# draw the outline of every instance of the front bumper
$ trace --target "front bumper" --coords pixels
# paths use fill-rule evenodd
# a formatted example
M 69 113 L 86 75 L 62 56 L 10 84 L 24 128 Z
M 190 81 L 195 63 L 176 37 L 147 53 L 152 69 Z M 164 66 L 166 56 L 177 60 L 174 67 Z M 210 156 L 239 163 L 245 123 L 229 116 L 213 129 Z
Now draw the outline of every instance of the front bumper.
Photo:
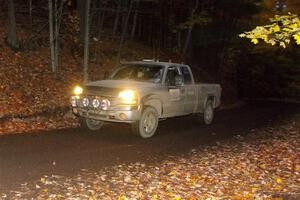
M 141 115 L 140 106 L 128 106 L 126 107 L 121 108 L 123 109 L 115 110 L 106 110 L 108 111 L 102 110 L 88 108 L 74 107 L 72 109 L 73 114 L 77 116 L 88 118 L 96 120 L 111 122 L 126 123 L 133 123 L 139 120 Z

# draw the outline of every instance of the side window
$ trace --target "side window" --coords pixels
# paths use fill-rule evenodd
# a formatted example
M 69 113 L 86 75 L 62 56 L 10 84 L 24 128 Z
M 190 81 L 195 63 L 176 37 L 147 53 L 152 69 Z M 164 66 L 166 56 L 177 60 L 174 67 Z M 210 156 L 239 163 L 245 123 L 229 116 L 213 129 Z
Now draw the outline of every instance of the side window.
M 165 84 L 171 86 L 175 86 L 176 84 L 176 76 L 179 76 L 180 75 L 177 68 L 175 67 L 169 67 L 167 72 L 166 81 L 165 79 Z
M 187 84 L 192 84 L 192 79 L 191 74 L 188 68 L 189 67 L 183 66 L 181 67 L 180 68 L 181 72 L 183 76 L 184 82 L 184 84 L 189 85 Z

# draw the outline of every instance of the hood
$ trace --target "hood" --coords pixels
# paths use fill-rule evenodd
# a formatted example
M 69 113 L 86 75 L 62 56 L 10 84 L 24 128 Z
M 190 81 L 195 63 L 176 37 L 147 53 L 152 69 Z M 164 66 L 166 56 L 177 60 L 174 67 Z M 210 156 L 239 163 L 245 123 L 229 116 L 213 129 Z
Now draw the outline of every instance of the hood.
M 139 90 L 137 91 L 142 91 L 147 88 L 151 88 L 157 86 L 157 84 L 153 83 L 145 82 L 141 82 L 126 80 L 102 80 L 98 81 L 92 82 L 86 84 L 85 88 L 87 93 L 101 92 L 104 95 L 113 95 L 117 94 L 120 90 L 128 89 Z
M 89 83 L 85 86 L 92 86 L 103 87 L 112 88 L 129 89 L 137 89 L 142 88 L 153 87 L 157 85 L 157 84 L 154 83 L 144 82 L 131 81 L 125 80 L 100 80 L 102 81 L 97 81 Z

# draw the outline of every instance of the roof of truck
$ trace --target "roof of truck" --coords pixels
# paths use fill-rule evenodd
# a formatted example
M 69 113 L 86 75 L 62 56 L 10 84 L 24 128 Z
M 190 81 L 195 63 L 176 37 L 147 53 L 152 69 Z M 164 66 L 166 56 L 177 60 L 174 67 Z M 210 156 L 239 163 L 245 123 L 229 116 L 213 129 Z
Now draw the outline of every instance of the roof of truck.
M 144 60 L 142 61 L 135 61 L 125 62 L 121 62 L 121 64 L 144 64 L 155 65 L 164 66 L 177 65 L 186 66 L 188 65 L 181 63 L 180 65 L 180 63 L 164 62 L 157 61 L 151 60 Z

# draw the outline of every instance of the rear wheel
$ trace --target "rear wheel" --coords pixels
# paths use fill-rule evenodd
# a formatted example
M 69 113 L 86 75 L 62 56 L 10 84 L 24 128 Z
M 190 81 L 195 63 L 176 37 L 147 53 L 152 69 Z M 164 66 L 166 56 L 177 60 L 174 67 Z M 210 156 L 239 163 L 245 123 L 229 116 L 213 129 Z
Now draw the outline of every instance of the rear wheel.
M 101 129 L 104 124 L 104 122 L 102 121 L 92 119 L 81 117 L 80 118 L 80 123 L 81 127 L 88 130 L 95 131 Z
M 212 123 L 214 116 L 214 112 L 213 103 L 210 99 L 209 102 L 208 100 L 204 109 L 203 116 L 203 120 L 204 124 L 208 125 Z
M 152 137 L 155 133 L 157 129 L 158 125 L 158 114 L 156 110 L 152 107 L 146 107 L 142 113 L 140 120 L 132 124 L 132 129 L 133 133 L 138 135 L 143 138 L 148 138 Z

